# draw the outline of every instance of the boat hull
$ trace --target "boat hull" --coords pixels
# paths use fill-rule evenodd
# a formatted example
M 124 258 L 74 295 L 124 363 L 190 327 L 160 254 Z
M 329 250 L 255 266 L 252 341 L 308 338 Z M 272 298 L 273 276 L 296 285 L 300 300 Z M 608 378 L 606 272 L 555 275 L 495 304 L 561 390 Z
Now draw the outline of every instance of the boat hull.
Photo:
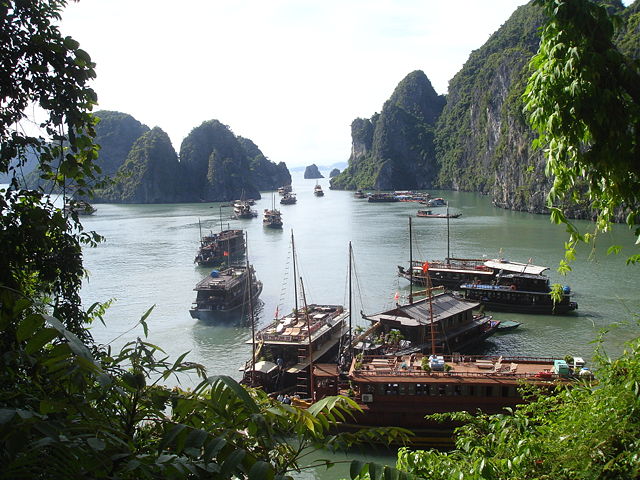
M 211 321 L 227 321 L 237 319 L 239 314 L 249 306 L 249 299 L 241 298 L 236 298 L 234 301 L 227 304 L 221 304 L 197 307 L 189 310 L 192 318 L 200 320 Z M 258 281 L 252 288 L 252 292 L 251 303 L 255 306 L 263 288 L 262 282 Z

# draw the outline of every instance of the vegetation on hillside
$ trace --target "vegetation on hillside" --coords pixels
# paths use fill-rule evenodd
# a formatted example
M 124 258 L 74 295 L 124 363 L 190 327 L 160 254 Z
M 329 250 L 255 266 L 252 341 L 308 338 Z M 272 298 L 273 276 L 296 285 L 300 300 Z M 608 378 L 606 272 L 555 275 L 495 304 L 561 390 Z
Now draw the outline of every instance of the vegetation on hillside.
M 545 151 L 547 172 L 553 179 L 553 186 L 549 194 L 549 204 L 553 221 L 566 224 L 570 237 L 566 247 L 566 261 L 574 259 L 576 242 L 590 242 L 600 232 L 607 232 L 620 211 L 624 213 L 625 220 L 640 245 L 640 63 L 637 59 L 625 56 L 614 43 L 614 25 L 607 7 L 587 0 L 573 0 L 568 2 L 539 1 L 551 20 L 545 25 L 538 54 L 531 61 L 532 74 L 524 97 L 531 125 L 540 134 L 535 143 Z M 567 218 L 561 202 L 579 203 L 584 201 L 595 214 L 596 220 L 593 232 L 582 234 Z M 630 263 L 640 262 L 640 254 L 634 252 L 627 258 Z M 640 38 L 640 34 L 636 31 L 618 38 Z M 630 20 L 637 21 L 637 13 L 631 13 Z M 568 262 L 563 262 L 563 269 L 570 269 Z M 610 251 L 620 251 L 614 245 Z

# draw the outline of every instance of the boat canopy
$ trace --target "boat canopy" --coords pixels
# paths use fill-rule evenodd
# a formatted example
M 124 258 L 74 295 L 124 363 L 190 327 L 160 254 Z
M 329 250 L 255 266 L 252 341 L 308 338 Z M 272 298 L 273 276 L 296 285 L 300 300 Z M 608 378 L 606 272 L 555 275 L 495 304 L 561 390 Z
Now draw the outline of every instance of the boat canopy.
M 435 324 L 442 320 L 466 311 L 470 311 L 475 308 L 479 307 L 480 303 L 457 298 L 448 292 L 443 294 L 435 295 L 432 299 L 432 306 L 430 309 L 428 297 L 410 304 L 400 306 L 388 311 L 366 316 L 371 321 L 380 321 L 383 323 L 391 324 L 396 323 L 402 326 L 411 327 L 415 327 L 420 325 L 429 324 L 430 310 L 433 312 L 433 320 Z
M 543 272 L 549 269 L 549 267 L 541 266 L 537 266 L 529 263 L 525 263 L 513 262 L 502 260 L 488 260 L 484 262 L 484 265 L 492 269 L 498 270 L 502 270 L 517 273 L 525 273 L 539 275 Z

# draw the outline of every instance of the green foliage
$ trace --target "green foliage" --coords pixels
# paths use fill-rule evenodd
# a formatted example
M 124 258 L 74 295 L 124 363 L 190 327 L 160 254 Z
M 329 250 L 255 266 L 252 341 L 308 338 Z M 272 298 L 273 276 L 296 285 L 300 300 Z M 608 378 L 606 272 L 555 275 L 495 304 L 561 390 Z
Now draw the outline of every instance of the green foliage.
M 540 9 L 529 4 L 518 8 L 505 24 L 480 48 L 472 53 L 460 72 L 450 81 L 447 103 L 437 123 L 435 139 L 436 154 L 439 170 L 437 182 L 439 186 L 464 190 L 488 192 L 494 187 L 494 178 L 510 176 L 510 163 L 527 156 L 525 148 L 521 148 L 525 153 L 515 152 L 517 144 L 528 143 L 520 141 L 520 137 L 530 135 L 522 114 L 522 96 L 527 70 L 527 62 L 535 52 L 538 45 L 537 27 L 543 22 Z
M 530 64 L 532 71 L 524 97 L 530 124 L 540 134 L 534 145 L 544 149 L 547 160 L 546 173 L 553 177 L 553 186 L 549 194 L 549 204 L 552 209 L 552 221 L 565 224 L 569 235 L 567 252 L 570 257 L 578 242 L 591 242 L 599 232 L 606 232 L 621 213 L 635 237 L 640 241 L 640 162 L 640 63 L 622 54 L 613 43 L 614 23 L 606 8 L 588 0 L 575 0 L 564 2 L 541 0 L 536 3 L 543 7 L 550 19 L 543 30 L 539 51 Z M 559 202 L 579 203 L 586 200 L 590 209 L 597 213 L 593 234 L 583 234 L 567 220 Z M 634 254 L 628 261 L 638 257 Z
M 26 2 L 7 1 L 0 4 L 0 57 L 3 67 L 0 72 L 0 172 L 9 174 L 11 181 L 9 189 L 0 191 L 0 285 L 11 290 L 18 297 L 24 294 L 36 297 L 75 334 L 88 338 L 88 334 L 82 327 L 83 319 L 78 292 L 82 279 L 81 244 L 93 244 L 100 239 L 95 233 L 83 231 L 76 214 L 65 216 L 42 191 L 19 189 L 20 170 L 30 157 L 37 156 L 39 169 L 43 177 L 53 188 L 88 196 L 100 170 L 94 165 L 98 149 L 92 140 L 96 121 L 90 112 L 96 101 L 96 95 L 87 83 L 95 77 L 94 66 L 88 54 L 71 37 L 63 37 L 54 23 L 67 2 L 54 0 Z M 40 136 L 29 134 L 19 125 L 32 122 L 40 127 Z M 44 113 L 37 123 L 29 117 L 34 105 L 40 107 Z
M 637 478 L 640 472 L 640 339 L 635 339 L 619 359 L 611 361 L 600 348 L 595 356 L 599 366 L 596 373 L 597 383 L 586 380 L 572 388 L 559 388 L 555 395 L 544 393 L 514 412 L 490 416 L 475 416 L 465 413 L 435 416 L 434 418 L 451 418 L 468 423 L 457 430 L 456 449 L 449 452 L 400 450 L 398 458 L 397 468 L 423 478 L 436 479 L 553 479 L 559 480 Z M 540 393 L 532 389 L 529 394 Z

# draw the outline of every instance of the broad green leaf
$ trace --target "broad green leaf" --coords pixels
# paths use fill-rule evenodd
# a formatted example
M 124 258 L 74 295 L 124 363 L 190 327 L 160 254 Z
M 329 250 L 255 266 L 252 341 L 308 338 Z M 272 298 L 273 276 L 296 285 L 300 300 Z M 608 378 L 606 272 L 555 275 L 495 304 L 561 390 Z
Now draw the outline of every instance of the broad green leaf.
M 258 461 L 250 468 L 248 476 L 249 480 L 273 480 L 275 475 L 273 468 L 270 464 L 264 461 Z
M 16 333 L 17 340 L 21 342 L 32 336 L 37 329 L 44 325 L 44 320 L 42 316 L 37 314 L 32 314 L 27 316 L 22 320 L 18 326 Z

